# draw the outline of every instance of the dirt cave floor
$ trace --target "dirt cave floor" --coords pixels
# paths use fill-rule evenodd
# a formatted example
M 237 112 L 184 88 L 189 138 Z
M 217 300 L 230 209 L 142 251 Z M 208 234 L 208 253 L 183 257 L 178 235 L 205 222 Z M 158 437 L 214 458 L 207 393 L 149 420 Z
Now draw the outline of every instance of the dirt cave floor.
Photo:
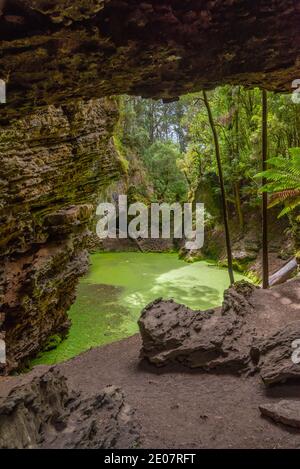
M 261 416 L 259 406 L 268 403 L 275 403 L 282 399 L 300 400 L 300 381 L 266 387 L 258 374 L 253 376 L 238 376 L 216 373 L 207 373 L 174 365 L 158 368 L 145 361 L 140 360 L 141 339 L 139 334 L 128 339 L 91 350 L 55 367 L 67 378 L 69 387 L 78 391 L 87 399 L 109 385 L 120 387 L 123 391 L 127 402 L 135 411 L 140 429 L 140 440 L 139 447 L 156 449 L 237 448 L 300 448 L 300 430 L 279 424 Z M 253 300 L 255 309 L 254 318 L 257 327 L 270 333 L 282 325 L 300 318 L 300 278 L 267 292 L 256 290 Z M 38 366 L 32 373 L 49 368 L 45 366 Z M 14 378 L 6 378 L 9 382 Z M 1 384 L 5 384 L 5 377 Z
M 258 375 L 251 377 L 238 377 L 222 374 L 209 374 L 174 366 L 157 369 L 144 361 L 140 363 L 139 356 L 141 346 L 140 335 L 90 351 L 58 366 L 66 376 L 71 386 L 87 395 L 93 394 L 106 385 L 113 384 L 122 388 L 131 407 L 136 409 L 136 414 L 141 426 L 141 447 L 150 448 L 300 448 L 300 431 L 277 423 L 260 416 L 259 405 L 281 399 L 300 399 L 300 382 L 274 386 L 267 389 Z M 254 298 L 258 327 L 267 328 L 270 333 L 283 323 L 293 321 L 300 318 L 300 279 L 275 288 L 271 293 L 258 290 Z

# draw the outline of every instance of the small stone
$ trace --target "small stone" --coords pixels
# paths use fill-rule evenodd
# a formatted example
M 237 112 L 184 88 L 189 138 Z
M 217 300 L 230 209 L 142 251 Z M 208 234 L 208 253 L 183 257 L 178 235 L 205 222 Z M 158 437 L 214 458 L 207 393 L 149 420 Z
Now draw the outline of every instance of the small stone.
M 175 410 L 179 408 L 180 407 L 179 404 L 175 404 L 171 406 L 171 410 Z
M 300 429 L 300 400 L 283 400 L 277 403 L 265 404 L 259 406 L 260 411 L 262 415 L 271 419 L 278 423 L 292 427 Z

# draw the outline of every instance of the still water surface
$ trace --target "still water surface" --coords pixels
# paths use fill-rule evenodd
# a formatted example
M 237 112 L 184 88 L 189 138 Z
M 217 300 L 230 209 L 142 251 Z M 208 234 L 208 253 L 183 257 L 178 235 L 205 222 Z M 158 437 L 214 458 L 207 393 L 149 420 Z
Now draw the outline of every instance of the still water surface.
M 91 256 L 92 265 L 89 273 L 81 282 L 78 288 L 77 300 L 68 313 L 73 323 L 68 338 L 55 349 L 41 354 L 30 364 L 51 364 L 58 363 L 73 357 L 93 347 L 105 344 L 131 336 L 138 331 L 137 320 L 143 307 L 155 299 L 161 297 L 165 299 L 173 298 L 177 302 L 185 304 L 194 309 L 207 309 L 221 305 L 224 291 L 229 285 L 227 269 L 223 269 L 204 261 L 192 264 L 188 264 L 178 258 L 178 254 L 168 253 L 99 253 Z M 242 275 L 236 274 L 236 280 L 242 280 Z

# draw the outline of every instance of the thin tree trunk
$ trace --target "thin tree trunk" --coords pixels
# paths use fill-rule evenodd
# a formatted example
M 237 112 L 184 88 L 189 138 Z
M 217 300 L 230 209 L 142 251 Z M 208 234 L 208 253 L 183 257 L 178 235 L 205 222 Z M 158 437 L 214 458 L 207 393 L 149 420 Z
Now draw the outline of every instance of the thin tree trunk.
M 262 242 L 263 246 L 263 288 L 268 290 L 269 286 L 269 271 L 268 248 L 268 196 L 266 192 L 263 193 L 262 210 L 262 232 L 263 238 Z M 267 127 L 268 123 L 268 107 L 267 92 L 264 90 L 262 90 L 262 163 L 263 171 L 266 171 L 267 167 L 268 149 L 268 131 Z M 262 183 L 264 185 L 267 183 L 266 178 L 263 178 Z
M 240 186 L 238 182 L 236 182 L 235 184 L 234 182 L 235 201 L 236 208 L 238 216 L 239 224 L 242 231 L 244 228 L 244 218 L 242 208 L 242 206 L 240 194 Z
M 235 139 L 236 147 L 235 151 L 236 155 L 236 158 L 239 159 L 240 155 L 240 113 L 239 109 L 240 101 L 240 88 L 238 87 L 237 105 L 235 117 Z M 241 230 L 244 230 L 244 218 L 243 214 L 241 198 L 240 193 L 240 183 L 241 182 L 237 181 L 234 184 L 234 188 L 236 204 L 236 208 L 238 215 L 239 222 Z
M 231 286 L 234 282 L 233 266 L 231 244 L 229 227 L 228 218 L 228 214 L 224 182 L 220 151 L 218 136 L 215 125 L 209 102 L 206 91 L 203 91 L 204 102 L 207 110 L 210 125 L 213 135 L 216 156 L 218 168 L 221 191 L 221 195 L 223 212 L 223 217 L 225 230 L 226 244 L 228 264 L 228 269 L 230 280 Z

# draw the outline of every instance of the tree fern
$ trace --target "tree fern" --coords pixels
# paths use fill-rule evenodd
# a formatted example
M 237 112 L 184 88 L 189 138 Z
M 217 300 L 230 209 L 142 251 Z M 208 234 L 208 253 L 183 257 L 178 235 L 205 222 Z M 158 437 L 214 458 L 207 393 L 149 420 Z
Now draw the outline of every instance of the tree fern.
M 279 217 L 281 217 L 300 207 L 300 148 L 293 148 L 289 150 L 289 158 L 278 157 L 272 158 L 268 160 L 269 169 L 257 175 L 257 177 L 262 177 L 266 178 L 268 182 L 261 188 L 261 192 L 267 192 L 271 194 L 269 208 L 283 203 L 286 207 L 280 212 Z M 300 222 L 300 217 L 297 218 Z

